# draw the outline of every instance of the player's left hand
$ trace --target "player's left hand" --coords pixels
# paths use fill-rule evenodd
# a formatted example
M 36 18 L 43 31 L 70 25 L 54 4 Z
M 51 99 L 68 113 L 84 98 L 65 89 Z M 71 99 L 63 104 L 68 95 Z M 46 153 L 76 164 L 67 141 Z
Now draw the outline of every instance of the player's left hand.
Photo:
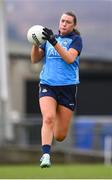
M 54 46 L 57 44 L 57 40 L 56 40 L 52 30 L 45 27 L 43 30 L 42 34 L 44 35 L 42 38 L 42 39 L 47 40 Z

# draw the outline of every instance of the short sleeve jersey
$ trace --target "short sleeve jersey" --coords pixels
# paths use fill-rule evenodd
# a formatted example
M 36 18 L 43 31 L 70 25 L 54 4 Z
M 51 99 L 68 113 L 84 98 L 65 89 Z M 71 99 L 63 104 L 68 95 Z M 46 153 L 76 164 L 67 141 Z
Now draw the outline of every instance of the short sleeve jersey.
M 47 41 L 41 47 L 44 51 L 45 55 L 43 61 L 43 66 L 40 75 L 40 82 L 41 84 L 45 84 L 53 86 L 59 86 L 68 85 L 79 84 L 79 61 L 82 48 L 82 40 L 81 36 L 76 34 L 73 32 L 65 36 L 58 35 L 57 34 L 56 39 L 61 46 L 67 50 L 68 50 L 71 48 L 73 48 L 78 51 L 78 55 L 74 61 L 73 63 L 69 64 L 65 62 L 52 45 Z

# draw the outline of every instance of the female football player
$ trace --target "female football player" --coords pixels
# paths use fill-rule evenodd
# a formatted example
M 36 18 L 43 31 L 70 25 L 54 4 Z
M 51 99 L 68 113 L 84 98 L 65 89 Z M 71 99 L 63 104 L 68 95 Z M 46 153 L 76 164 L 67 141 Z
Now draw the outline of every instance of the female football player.
M 45 43 L 41 45 L 37 44 L 32 46 L 31 55 L 31 60 L 33 64 L 43 59 L 43 66 L 40 75 L 40 80 L 39 99 L 40 107 L 43 121 L 42 122 L 41 136 L 42 140 L 42 149 L 43 153 L 40 166 L 42 167 L 50 167 L 51 163 L 50 158 L 50 151 L 52 143 L 53 137 L 58 141 L 63 141 L 67 135 L 70 125 L 73 114 L 76 107 L 77 86 L 79 83 L 79 61 L 82 48 L 82 39 L 79 32 L 76 30 L 77 20 L 75 14 L 72 12 L 66 12 L 61 15 L 59 26 L 59 31 L 57 35 L 54 35 L 52 30 L 47 28 L 43 28 L 43 39 L 46 39 Z

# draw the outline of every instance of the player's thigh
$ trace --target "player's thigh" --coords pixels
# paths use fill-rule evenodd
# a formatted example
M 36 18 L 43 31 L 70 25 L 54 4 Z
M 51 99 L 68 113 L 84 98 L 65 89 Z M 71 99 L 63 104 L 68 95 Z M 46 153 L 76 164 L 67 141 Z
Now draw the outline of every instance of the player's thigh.
M 56 124 L 55 122 L 56 127 L 62 130 L 67 130 L 69 127 L 72 119 L 73 113 L 73 111 L 66 107 L 61 105 L 58 105 L 57 112 Z
M 40 109 L 43 116 L 43 117 L 47 117 L 46 116 L 48 117 L 51 116 L 55 117 L 53 116 L 56 116 L 56 110 L 57 104 L 56 100 L 52 97 L 48 96 L 43 96 L 45 97 L 42 97 L 39 99 Z

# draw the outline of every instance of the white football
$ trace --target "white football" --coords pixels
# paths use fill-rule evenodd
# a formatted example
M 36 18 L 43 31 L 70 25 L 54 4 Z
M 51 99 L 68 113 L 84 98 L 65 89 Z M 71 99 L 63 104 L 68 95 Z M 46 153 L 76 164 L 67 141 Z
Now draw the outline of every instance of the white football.
M 43 29 L 44 27 L 40 25 L 36 25 L 32 26 L 28 31 L 27 34 L 27 38 L 30 43 L 33 44 L 37 45 L 40 44 L 44 43 L 45 41 L 46 40 L 42 39 L 43 35 L 43 33 L 42 35 Z

